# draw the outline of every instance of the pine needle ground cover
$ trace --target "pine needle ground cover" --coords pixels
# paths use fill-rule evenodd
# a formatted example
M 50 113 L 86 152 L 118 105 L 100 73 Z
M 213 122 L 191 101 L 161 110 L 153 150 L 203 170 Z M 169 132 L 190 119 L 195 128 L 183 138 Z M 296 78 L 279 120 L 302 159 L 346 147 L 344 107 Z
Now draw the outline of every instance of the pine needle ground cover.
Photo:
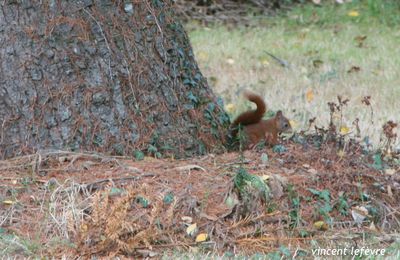
M 260 254 L 271 257 L 300 255 L 313 258 L 318 248 L 356 248 L 385 249 L 384 257 L 399 255 L 399 209 L 400 189 L 399 168 L 376 155 L 363 155 L 363 148 L 355 144 L 349 144 L 345 157 L 338 154 L 335 147 L 326 144 L 320 149 L 315 146 L 316 139 L 311 138 L 298 143 L 292 141 L 284 143 L 286 152 L 263 151 L 247 151 L 243 153 L 228 153 L 221 155 L 210 155 L 189 160 L 157 159 L 145 157 L 141 162 L 126 158 L 57 151 L 45 151 L 33 155 L 2 161 L 0 165 L 1 192 L 0 216 L 2 225 L 0 231 L 0 248 L 2 255 L 15 256 L 95 256 L 175 257 L 183 252 L 195 254 L 208 253 L 214 256 L 231 256 Z M 264 182 L 268 190 L 260 189 L 260 181 Z

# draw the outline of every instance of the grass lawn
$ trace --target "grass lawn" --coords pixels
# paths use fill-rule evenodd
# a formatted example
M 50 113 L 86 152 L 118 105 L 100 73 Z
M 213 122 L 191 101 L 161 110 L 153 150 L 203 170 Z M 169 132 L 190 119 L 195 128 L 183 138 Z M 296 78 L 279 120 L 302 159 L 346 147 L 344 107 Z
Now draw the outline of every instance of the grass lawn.
M 238 26 L 234 28 L 217 24 L 206 27 L 188 23 L 189 35 L 200 67 L 212 86 L 217 95 L 222 96 L 229 112 L 234 116 L 246 109 L 249 104 L 240 96 L 240 90 L 249 88 L 263 95 L 271 111 L 282 109 L 286 115 L 292 119 L 296 130 L 307 128 L 309 119 L 315 117 L 317 126 L 327 126 L 329 121 L 329 109 L 326 102 L 337 102 L 337 94 L 351 100 L 343 111 L 343 120 L 337 115 L 338 124 L 351 134 L 357 132 L 353 122 L 358 117 L 362 137 L 367 136 L 375 146 L 379 148 L 383 124 L 389 120 L 397 122 L 399 118 L 400 76 L 400 4 L 393 1 L 356 1 L 341 5 L 328 4 L 321 6 L 310 4 L 273 17 L 254 17 L 253 26 L 247 27 Z M 268 55 L 266 51 L 289 63 L 291 68 L 285 68 Z M 361 102 L 365 96 L 371 96 L 371 107 L 367 106 Z

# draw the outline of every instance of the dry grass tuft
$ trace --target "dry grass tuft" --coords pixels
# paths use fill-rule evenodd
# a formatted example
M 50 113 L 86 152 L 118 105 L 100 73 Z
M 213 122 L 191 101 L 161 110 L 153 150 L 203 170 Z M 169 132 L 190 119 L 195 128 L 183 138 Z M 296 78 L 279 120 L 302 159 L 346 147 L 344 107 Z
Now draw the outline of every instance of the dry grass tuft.
M 139 190 L 133 187 L 128 187 L 121 197 L 115 198 L 110 188 L 96 192 L 93 196 L 91 207 L 91 215 L 86 218 L 83 222 L 78 237 L 79 251 L 85 255 L 98 254 L 102 255 L 131 254 L 138 248 L 147 247 L 151 247 L 151 245 L 161 234 L 160 229 L 156 227 L 156 221 L 161 214 L 162 206 L 162 200 L 159 199 L 153 202 L 150 208 L 145 207 L 138 202 L 138 198 L 143 198 L 141 194 L 145 194 L 145 185 Z

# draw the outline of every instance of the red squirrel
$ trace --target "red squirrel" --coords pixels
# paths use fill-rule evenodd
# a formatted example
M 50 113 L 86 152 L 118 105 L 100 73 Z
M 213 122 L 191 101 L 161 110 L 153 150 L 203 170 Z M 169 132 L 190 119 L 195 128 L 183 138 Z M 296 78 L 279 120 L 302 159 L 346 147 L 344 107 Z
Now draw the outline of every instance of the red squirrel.
M 279 133 L 284 132 L 290 131 L 291 127 L 288 119 L 283 115 L 282 111 L 279 110 L 273 118 L 266 120 L 262 120 L 263 115 L 266 111 L 266 106 L 264 100 L 258 95 L 250 91 L 245 91 L 244 94 L 245 98 L 257 105 L 257 109 L 244 112 L 237 117 L 233 122 L 231 126 L 233 128 L 237 128 L 238 124 L 242 126 L 247 146 L 250 148 L 254 147 L 257 143 L 264 139 L 265 139 L 268 144 L 274 145 L 278 144 L 278 137 Z M 233 135 L 236 135 L 238 131 L 234 129 Z

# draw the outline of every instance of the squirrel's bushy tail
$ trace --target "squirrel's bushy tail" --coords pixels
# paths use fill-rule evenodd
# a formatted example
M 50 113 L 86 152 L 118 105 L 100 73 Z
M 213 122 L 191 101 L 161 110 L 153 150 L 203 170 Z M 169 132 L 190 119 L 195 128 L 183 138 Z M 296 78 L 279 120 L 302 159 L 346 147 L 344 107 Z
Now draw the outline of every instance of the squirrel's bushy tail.
M 261 96 L 250 91 L 246 90 L 243 95 L 250 101 L 256 104 L 257 108 L 254 110 L 246 111 L 241 114 L 233 121 L 232 126 L 236 126 L 240 124 L 243 126 L 252 124 L 260 122 L 263 116 L 266 111 L 266 105 Z

